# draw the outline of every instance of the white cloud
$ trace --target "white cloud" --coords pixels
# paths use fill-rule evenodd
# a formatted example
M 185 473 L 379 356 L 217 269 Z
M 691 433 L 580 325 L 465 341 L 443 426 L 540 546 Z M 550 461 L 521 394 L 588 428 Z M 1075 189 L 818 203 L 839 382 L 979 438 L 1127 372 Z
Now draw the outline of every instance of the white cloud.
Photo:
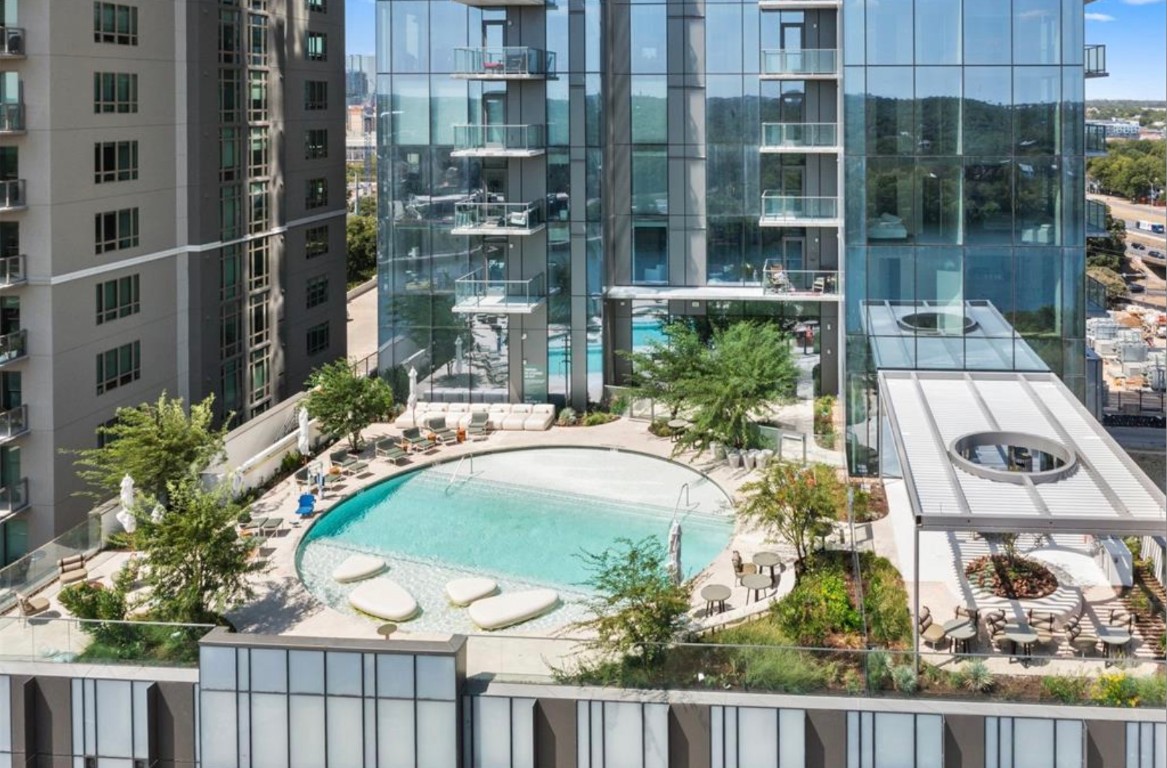
M 1145 5 L 1157 3 L 1163 0 L 1123 0 L 1123 2 L 1129 5 Z
M 1086 21 L 1107 22 L 1115 21 L 1115 17 L 1102 13 L 1095 13 L 1089 12 L 1084 14 Z

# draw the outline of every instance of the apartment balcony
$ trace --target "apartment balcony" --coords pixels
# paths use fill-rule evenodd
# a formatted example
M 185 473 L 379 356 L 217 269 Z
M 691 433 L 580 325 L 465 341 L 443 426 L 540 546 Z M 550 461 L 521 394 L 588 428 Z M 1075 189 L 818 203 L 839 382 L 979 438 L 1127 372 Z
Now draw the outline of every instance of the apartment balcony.
M 26 127 L 24 106 L 22 102 L 0 103 L 0 135 L 12 135 L 25 133 Z
M 1108 77 L 1108 73 L 1106 67 L 1106 45 L 1096 44 L 1094 45 L 1087 45 L 1085 48 L 1085 60 L 1084 74 L 1086 78 L 1091 78 Z
M 458 0 L 456 1 L 468 6 L 482 8 L 502 8 L 514 6 L 519 7 L 543 7 L 549 5 L 554 5 L 554 3 L 550 3 L 545 0 Z
M 841 0 L 759 0 L 759 9 L 764 11 L 771 10 L 796 10 L 822 8 L 829 9 L 836 9 L 841 7 Z
M 762 198 L 762 212 L 758 226 L 767 227 L 836 227 L 841 225 L 839 214 L 839 202 L 837 197 L 811 197 L 791 196 L 771 191 L 764 191 Z
M 531 47 L 481 47 L 477 48 L 455 48 L 454 78 L 480 80 L 538 80 L 556 77 L 556 54 Z
M 456 157 L 532 157 L 544 154 L 546 148 L 545 125 L 539 124 L 484 125 L 454 125 L 454 149 L 450 155 Z
M 12 333 L 0 336 L 0 368 L 27 357 L 27 329 L 21 329 Z
M 28 405 L 22 405 L 0 413 L 0 445 L 9 442 L 29 432 L 28 421 Z
M 24 210 L 27 206 L 25 191 L 25 180 L 21 179 L 0 181 L 0 212 Z
M 28 482 L 27 478 L 22 478 L 10 485 L 0 488 L 0 519 L 8 517 L 27 508 L 29 504 Z
M 455 205 L 454 227 L 450 234 L 473 236 L 477 235 L 524 236 L 532 235 L 545 228 L 544 200 L 528 202 L 460 202 Z
M 545 282 L 543 272 L 529 279 L 513 280 L 489 279 L 483 267 L 455 280 L 455 297 L 454 312 L 464 314 L 487 312 L 493 314 L 530 314 L 546 300 Z
M 0 26 L 0 58 L 25 58 L 25 42 L 26 38 L 24 29 L 19 27 Z
M 762 51 L 761 71 L 760 78 L 765 79 L 827 79 L 837 77 L 837 51 L 833 49 L 801 49 L 795 50 L 770 49 Z
M 1087 156 L 1105 156 L 1108 151 L 1105 126 L 1087 123 L 1085 126 L 1085 151 Z
M 782 259 L 769 259 L 764 262 L 762 273 L 762 293 L 766 299 L 801 299 L 812 298 L 838 300 L 839 293 L 838 271 L 810 270 L 786 270 Z
M 839 151 L 837 123 L 763 123 L 760 149 L 761 153 L 830 153 Z
M 1096 200 L 1087 199 L 1085 207 L 1086 237 L 1107 237 L 1109 234 L 1106 224 L 1106 218 L 1107 206 L 1103 203 Z
M 22 285 L 27 282 L 26 263 L 26 256 L 21 254 L 4 257 L 0 257 L 0 291 Z

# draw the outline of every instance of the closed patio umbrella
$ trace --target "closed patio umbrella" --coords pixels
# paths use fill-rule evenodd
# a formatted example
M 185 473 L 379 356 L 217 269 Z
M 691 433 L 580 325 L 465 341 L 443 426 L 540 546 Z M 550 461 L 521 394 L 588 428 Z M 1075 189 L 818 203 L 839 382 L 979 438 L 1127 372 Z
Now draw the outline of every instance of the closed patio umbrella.
M 311 450 L 310 437 L 309 415 L 306 408 L 300 407 L 298 415 L 298 437 L 297 448 L 301 456 L 308 456 Z
M 676 584 L 680 584 L 683 579 L 681 567 L 681 557 L 682 529 L 679 520 L 674 519 L 670 528 L 668 546 L 668 567 Z

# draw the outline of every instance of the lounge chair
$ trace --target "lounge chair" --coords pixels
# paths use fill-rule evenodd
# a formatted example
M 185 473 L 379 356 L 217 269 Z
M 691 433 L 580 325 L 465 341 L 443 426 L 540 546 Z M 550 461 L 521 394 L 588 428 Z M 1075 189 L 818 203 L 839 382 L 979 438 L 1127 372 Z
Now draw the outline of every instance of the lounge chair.
M 923 606 L 919 622 L 919 629 L 920 637 L 927 643 L 936 648 L 947 641 L 947 634 L 941 625 L 934 622 L 930 610 L 927 606 Z
M 392 438 L 385 438 L 375 442 L 375 456 L 379 458 L 386 458 L 396 464 L 408 460 L 408 455 L 407 451 L 403 450 L 396 440 Z
M 489 413 L 484 411 L 472 412 L 466 428 L 468 435 L 486 435 L 488 430 L 489 422 Z
M 46 611 L 50 606 L 49 599 L 42 597 L 30 597 L 17 593 L 17 598 L 21 616 L 27 618 Z
M 282 527 L 283 519 L 279 517 L 267 517 L 258 528 L 260 532 L 269 537 L 276 534 L 280 529 Z
M 85 566 L 85 558 L 84 554 L 78 554 L 59 559 L 57 563 L 59 570 L 58 578 L 62 585 L 67 585 L 79 582 L 88 579 L 88 572 Z
M 342 471 L 350 467 L 358 461 L 357 457 L 345 450 L 335 451 L 329 454 L 329 458 L 332 465 L 340 468 Z
M 448 427 L 445 416 L 436 416 L 427 420 L 426 426 L 431 432 L 437 436 L 437 439 L 444 443 L 450 443 L 456 441 L 456 431 Z
M 429 443 L 428 439 L 421 435 L 421 429 L 415 426 L 404 429 L 401 438 L 401 443 L 407 446 L 411 449 L 419 447 L 428 447 Z
M 316 498 L 313 494 L 302 494 L 299 498 L 298 503 L 299 505 L 296 511 L 297 516 L 302 517 L 310 517 L 314 513 L 314 509 Z

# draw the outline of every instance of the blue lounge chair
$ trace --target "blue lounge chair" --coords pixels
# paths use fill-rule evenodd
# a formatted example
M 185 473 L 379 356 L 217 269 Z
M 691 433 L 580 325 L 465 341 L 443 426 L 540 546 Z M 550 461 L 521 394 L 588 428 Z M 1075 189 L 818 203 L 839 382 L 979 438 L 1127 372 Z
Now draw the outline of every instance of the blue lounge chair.
M 310 517 L 314 512 L 314 508 L 316 497 L 312 494 L 302 494 L 299 498 L 299 506 L 295 513 L 301 518 Z

